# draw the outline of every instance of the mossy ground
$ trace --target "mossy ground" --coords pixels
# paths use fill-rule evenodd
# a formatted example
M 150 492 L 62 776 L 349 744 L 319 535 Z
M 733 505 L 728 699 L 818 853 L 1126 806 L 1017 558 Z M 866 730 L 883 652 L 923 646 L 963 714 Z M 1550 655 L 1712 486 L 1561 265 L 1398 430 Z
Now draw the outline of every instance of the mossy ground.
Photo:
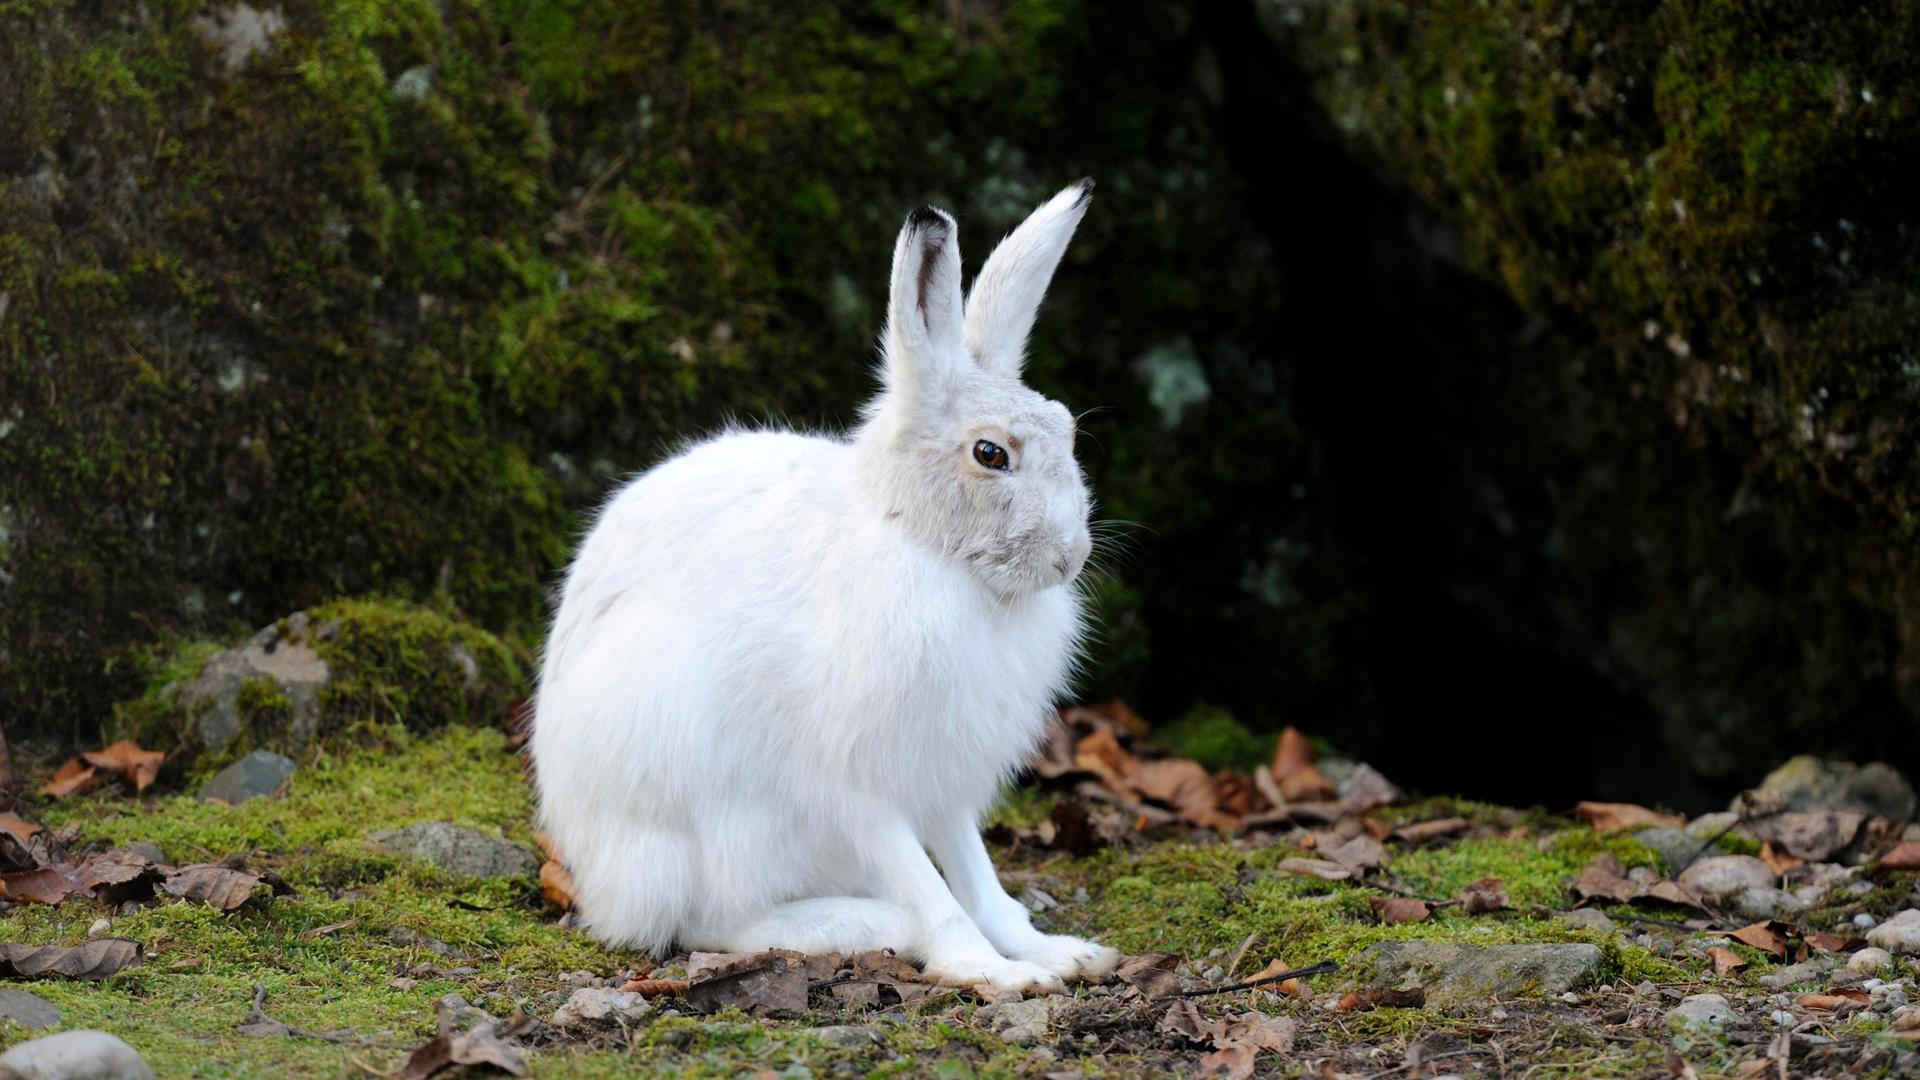
M 63 1009 L 65 1027 L 103 1027 L 136 1045 L 163 1076 L 329 1077 L 392 1067 L 433 1032 L 436 999 L 454 992 L 502 1017 L 517 1007 L 544 1018 L 567 997 L 567 972 L 614 976 L 643 959 L 561 927 L 530 879 L 469 883 L 370 850 L 367 832 L 423 820 L 451 820 L 531 844 L 531 798 L 519 757 L 499 730 L 456 726 L 426 735 L 393 726 L 367 730 L 350 748 L 314 750 L 283 797 L 229 807 L 174 793 L 137 801 L 114 789 L 41 808 L 48 826 L 76 825 L 84 845 L 156 844 L 176 862 L 246 855 L 252 865 L 274 867 L 300 891 L 227 914 L 171 901 L 121 915 L 91 903 L 15 907 L 0 920 L 7 941 L 76 944 L 96 919 L 111 917 L 113 934 L 144 942 L 148 961 L 98 984 L 43 980 L 30 987 Z M 1058 930 L 1094 933 L 1124 950 L 1181 953 L 1202 973 L 1251 939 L 1236 972 L 1242 976 L 1277 958 L 1294 966 L 1329 959 L 1347 968 L 1315 983 L 1329 991 L 1365 975 L 1352 962 L 1372 942 L 1413 938 L 1476 942 L 1591 941 L 1604 949 L 1603 983 L 1694 986 L 1713 981 L 1695 960 L 1665 960 L 1621 939 L 1576 928 L 1552 916 L 1567 906 L 1566 879 L 1603 848 L 1641 865 L 1654 860 L 1640 845 L 1548 819 L 1445 800 L 1407 809 L 1408 816 L 1463 810 L 1509 823 L 1507 833 L 1397 854 L 1390 871 L 1410 891 L 1442 897 L 1485 875 L 1503 879 L 1515 910 L 1481 917 L 1443 910 L 1427 923 L 1381 927 L 1370 916 L 1365 888 L 1276 872 L 1286 846 L 1174 839 L 1109 848 L 1080 859 L 1033 851 L 1002 852 L 1001 868 L 1017 890 L 1037 886 L 1063 902 L 1046 916 Z M 535 1076 L 733 1075 L 769 1067 L 787 1075 L 1033 1075 L 1060 1070 L 1108 1076 L 1178 1073 L 1197 1055 L 1148 1037 L 1067 1038 L 1041 1051 L 1007 1046 L 973 1021 L 974 1001 L 954 995 L 878 1016 L 818 1007 L 799 1021 L 763 1021 L 739 1015 L 652 1017 L 625 1040 L 552 1044 L 531 1055 Z M 1401 1052 L 1415 1039 L 1470 1040 L 1488 1024 L 1483 1007 L 1323 1014 L 1292 998 L 1243 993 L 1201 1001 L 1211 1012 L 1256 1007 L 1301 1019 L 1300 1054 L 1262 1066 L 1285 1074 L 1330 1055 Z M 1538 1032 L 1546 1071 L 1625 1072 L 1659 1059 L 1652 1043 L 1610 1044 L 1581 1034 L 1579 1010 L 1557 1002 L 1510 1004 Z M 240 1036 L 256 984 L 265 988 L 267 1014 L 311 1036 Z M 810 1032 L 817 1025 L 873 1025 L 883 1041 L 857 1049 L 831 1045 Z M 1022 822 L 1040 819 L 1054 796 L 1028 789 L 1009 799 L 1002 818 Z M 0 1043 L 26 1038 L 23 1029 L 5 1027 Z

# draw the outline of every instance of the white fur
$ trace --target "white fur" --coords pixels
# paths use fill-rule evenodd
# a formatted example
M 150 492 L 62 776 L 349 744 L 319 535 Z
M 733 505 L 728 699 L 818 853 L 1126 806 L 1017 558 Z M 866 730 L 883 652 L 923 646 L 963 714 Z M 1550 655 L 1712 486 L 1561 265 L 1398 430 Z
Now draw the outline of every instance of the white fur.
M 998 882 L 977 828 L 1000 786 L 1035 744 L 1067 680 L 1084 626 L 1071 583 L 1087 557 L 1089 498 L 1072 452 L 1073 424 L 1065 409 L 1018 383 L 1019 360 L 1045 286 L 1086 204 L 1086 181 L 1044 205 L 996 251 L 963 304 L 956 233 L 947 215 L 926 209 L 911 216 L 896 245 L 881 391 L 851 438 L 736 431 L 695 446 L 641 476 L 610 500 L 570 569 L 543 662 L 532 739 L 542 823 L 573 873 L 582 920 L 603 941 L 641 948 L 856 950 L 895 947 L 947 983 L 1057 990 L 1063 978 L 1106 973 L 1118 954 L 1087 941 L 1038 933 Z M 972 449 L 983 437 L 1008 448 L 1011 471 L 981 468 Z

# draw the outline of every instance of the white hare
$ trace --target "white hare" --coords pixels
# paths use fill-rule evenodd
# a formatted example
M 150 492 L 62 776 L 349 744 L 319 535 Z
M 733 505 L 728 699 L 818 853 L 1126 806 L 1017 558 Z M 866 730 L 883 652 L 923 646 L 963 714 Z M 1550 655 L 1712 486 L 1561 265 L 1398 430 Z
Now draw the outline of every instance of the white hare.
M 1064 979 L 1107 974 L 1119 955 L 1085 939 L 1041 934 L 999 883 L 978 829 L 1000 786 L 1036 744 L 1073 665 L 1084 624 L 1072 583 L 1089 555 L 1089 496 L 1073 454 L 1073 416 L 1019 381 L 1026 342 L 1048 283 L 1091 197 L 1091 180 L 1069 187 L 1037 210 L 993 251 L 964 301 L 955 223 L 930 207 L 910 214 L 895 244 L 881 391 L 850 438 L 735 431 L 696 445 L 631 482 L 604 509 L 569 571 L 543 661 L 531 739 L 543 825 L 573 874 L 580 918 L 603 941 L 645 949 L 856 951 L 893 947 L 945 984 L 1059 990 Z

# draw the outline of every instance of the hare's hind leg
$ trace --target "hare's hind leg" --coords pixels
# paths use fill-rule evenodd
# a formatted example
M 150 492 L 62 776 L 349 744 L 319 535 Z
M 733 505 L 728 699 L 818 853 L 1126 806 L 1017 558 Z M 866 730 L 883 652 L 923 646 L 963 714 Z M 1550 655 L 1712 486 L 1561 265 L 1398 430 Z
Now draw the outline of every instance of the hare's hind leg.
M 747 925 L 717 933 L 691 933 L 686 944 L 692 948 L 734 952 L 787 949 L 808 953 L 851 953 L 882 949 L 905 949 L 914 937 L 915 925 L 907 910 L 885 901 L 854 897 L 818 897 L 775 905 Z
M 602 823 L 601 831 L 562 843 L 575 884 L 576 906 L 586 927 L 603 941 L 659 954 L 669 951 L 700 888 L 689 840 L 670 830 L 628 829 Z

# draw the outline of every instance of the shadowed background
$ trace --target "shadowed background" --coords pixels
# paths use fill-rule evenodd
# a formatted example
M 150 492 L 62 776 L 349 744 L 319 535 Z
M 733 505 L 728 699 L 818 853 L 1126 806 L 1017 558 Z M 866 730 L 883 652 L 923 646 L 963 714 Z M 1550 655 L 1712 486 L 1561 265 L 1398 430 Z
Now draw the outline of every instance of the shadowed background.
M 1915 517 L 1920 248 L 1910 191 L 1920 168 L 1920 14 L 1809 3 L 1075 3 L 1068 0 L 820 5 L 394 0 L 126 5 L 29 1 L 0 8 L 0 716 L 11 731 L 89 742 L 138 718 L 126 705 L 203 640 L 223 641 L 340 596 L 415 602 L 499 635 L 525 664 L 582 517 L 623 477 L 733 416 L 842 427 L 866 394 L 892 236 L 905 210 L 929 200 L 957 213 L 970 269 L 1037 201 L 1084 173 L 1101 187 L 1039 322 L 1028 380 L 1087 415 L 1081 454 L 1105 515 L 1139 524 L 1094 588 L 1104 627 L 1085 693 L 1126 698 L 1199 755 L 1259 754 L 1259 735 L 1289 722 L 1366 758 L 1413 788 L 1560 805 L 1579 795 L 1707 807 L 1792 752 L 1920 762 Z

